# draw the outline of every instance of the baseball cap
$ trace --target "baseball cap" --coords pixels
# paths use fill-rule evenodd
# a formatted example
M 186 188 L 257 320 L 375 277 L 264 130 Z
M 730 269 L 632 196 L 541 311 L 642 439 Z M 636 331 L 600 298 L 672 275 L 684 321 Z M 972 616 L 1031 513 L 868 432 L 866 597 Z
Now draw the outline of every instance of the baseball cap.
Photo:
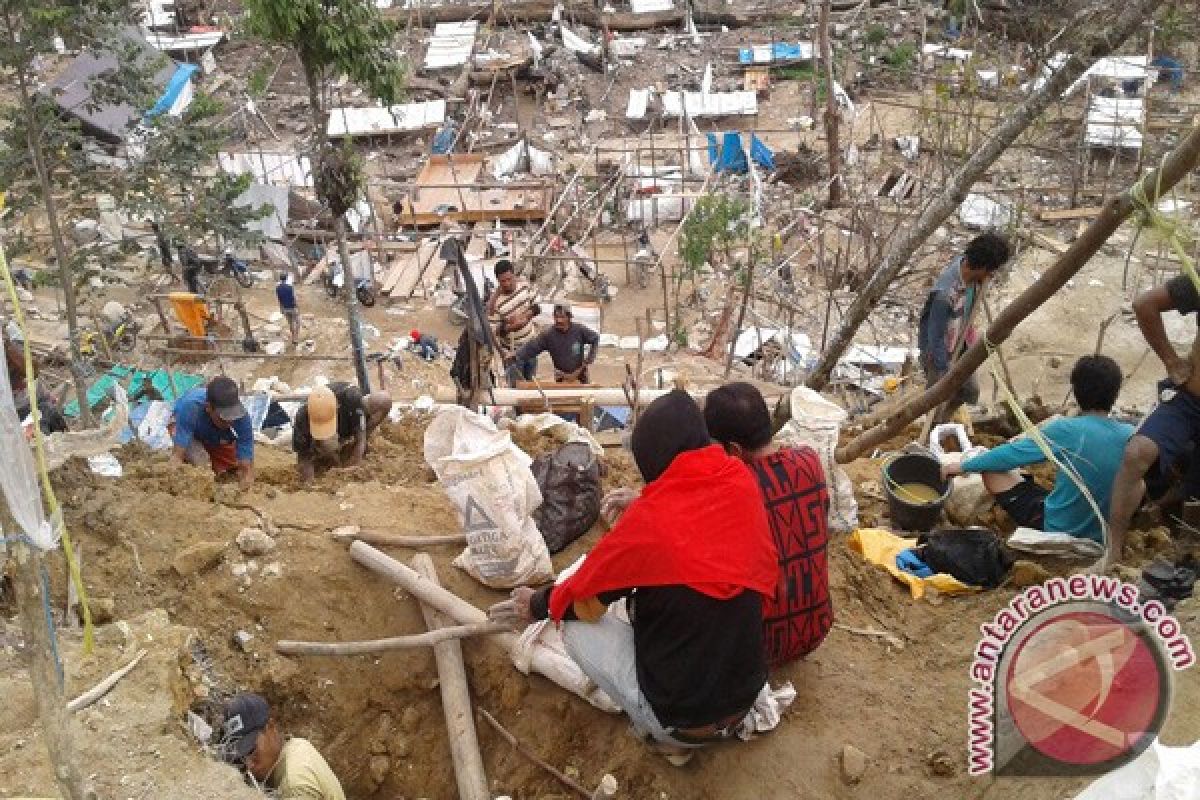
M 270 718 L 269 705 L 262 696 L 252 693 L 239 693 L 225 703 L 222 733 L 222 742 L 227 748 L 227 757 L 241 763 L 256 750 L 258 734 L 264 730 Z
M 237 384 L 230 378 L 220 375 L 209 382 L 207 388 L 207 399 L 221 418 L 227 422 L 233 422 L 246 416 L 247 412 L 240 400 Z
M 307 407 L 310 431 L 312 437 L 317 440 L 326 440 L 337 436 L 337 401 L 333 392 L 326 386 L 320 386 L 313 389 L 308 398 Z

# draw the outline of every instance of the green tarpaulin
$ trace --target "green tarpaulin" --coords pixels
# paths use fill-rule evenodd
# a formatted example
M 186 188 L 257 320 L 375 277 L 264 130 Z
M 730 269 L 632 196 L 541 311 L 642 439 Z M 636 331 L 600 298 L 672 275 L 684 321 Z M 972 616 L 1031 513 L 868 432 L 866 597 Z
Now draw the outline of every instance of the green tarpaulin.
M 140 388 L 145 377 L 149 375 L 151 383 L 167 403 L 174 403 L 177 398 L 171 389 L 171 382 L 165 369 L 146 371 L 123 365 L 116 365 L 95 382 L 88 391 L 88 404 L 93 408 L 105 398 L 109 396 L 112 385 L 118 383 L 127 388 L 131 395 Z M 204 376 L 172 371 L 171 376 L 179 392 L 183 393 L 205 382 Z M 69 417 L 76 417 L 79 413 L 78 401 L 73 400 L 65 406 L 63 413 Z

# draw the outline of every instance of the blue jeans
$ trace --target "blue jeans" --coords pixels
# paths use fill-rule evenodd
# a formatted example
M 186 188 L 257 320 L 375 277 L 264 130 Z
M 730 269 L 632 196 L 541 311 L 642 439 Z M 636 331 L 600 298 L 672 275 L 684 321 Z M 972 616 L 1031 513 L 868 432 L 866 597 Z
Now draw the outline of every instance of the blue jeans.
M 673 738 L 668 730 L 658 720 L 640 688 L 637 676 L 632 626 L 620 620 L 613 613 L 607 613 L 596 622 L 566 621 L 562 627 L 562 637 L 568 653 L 592 682 L 604 691 L 629 717 L 631 724 L 638 736 L 676 747 L 694 748 L 702 745 L 686 744 Z

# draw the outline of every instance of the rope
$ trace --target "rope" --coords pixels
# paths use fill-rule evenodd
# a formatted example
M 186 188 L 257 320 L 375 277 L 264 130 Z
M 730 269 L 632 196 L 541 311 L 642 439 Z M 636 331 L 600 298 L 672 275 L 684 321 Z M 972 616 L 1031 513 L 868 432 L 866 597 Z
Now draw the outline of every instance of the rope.
M 1165 239 L 1182 265 L 1182 272 L 1188 276 L 1196 290 L 1200 293 L 1200 276 L 1197 272 L 1195 265 L 1184 246 L 1184 241 L 1192 239 L 1178 221 L 1167 217 L 1156 205 L 1151 203 L 1146 193 L 1145 181 L 1138 181 L 1130 191 L 1130 197 L 1138 212 L 1139 229 L 1147 227 L 1152 229 Z M 1161 184 L 1164 172 L 1165 154 L 1158 170 L 1154 197 L 1161 199 L 1162 195 Z M 1175 198 L 1175 191 L 1172 187 L 1171 195 Z
M 27 389 L 33 421 L 34 447 L 39 478 L 50 519 L 61 533 L 69 577 L 77 592 L 84 623 L 84 652 L 91 654 L 94 642 L 94 633 L 86 590 L 74 552 L 70 536 L 62 517 L 62 513 L 50 480 L 45 453 L 44 436 L 40 426 L 41 416 L 38 400 L 36 377 L 34 373 L 29 334 L 24 314 L 3 248 L 0 245 L 0 276 L 5 280 L 13 310 L 13 318 L 21 332 L 24 345 L 23 350 Z M 46 585 L 43 597 L 49 619 L 49 593 Z M 50 635 L 54 643 L 54 631 L 51 620 Z

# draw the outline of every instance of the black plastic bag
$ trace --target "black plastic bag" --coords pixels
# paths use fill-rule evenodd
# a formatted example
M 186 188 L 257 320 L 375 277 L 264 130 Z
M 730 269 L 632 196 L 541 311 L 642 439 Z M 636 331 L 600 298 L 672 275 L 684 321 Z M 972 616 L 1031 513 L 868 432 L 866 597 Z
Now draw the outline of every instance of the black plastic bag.
M 918 537 L 917 555 L 936 573 L 947 573 L 968 585 L 994 588 L 1003 582 L 1016 559 L 992 531 L 982 528 L 942 529 Z
M 563 445 L 553 453 L 540 455 L 532 464 L 531 468 L 543 497 L 543 502 L 532 514 L 551 553 L 557 553 L 588 531 L 599 518 L 601 499 L 600 464 L 586 443 L 572 442 Z

